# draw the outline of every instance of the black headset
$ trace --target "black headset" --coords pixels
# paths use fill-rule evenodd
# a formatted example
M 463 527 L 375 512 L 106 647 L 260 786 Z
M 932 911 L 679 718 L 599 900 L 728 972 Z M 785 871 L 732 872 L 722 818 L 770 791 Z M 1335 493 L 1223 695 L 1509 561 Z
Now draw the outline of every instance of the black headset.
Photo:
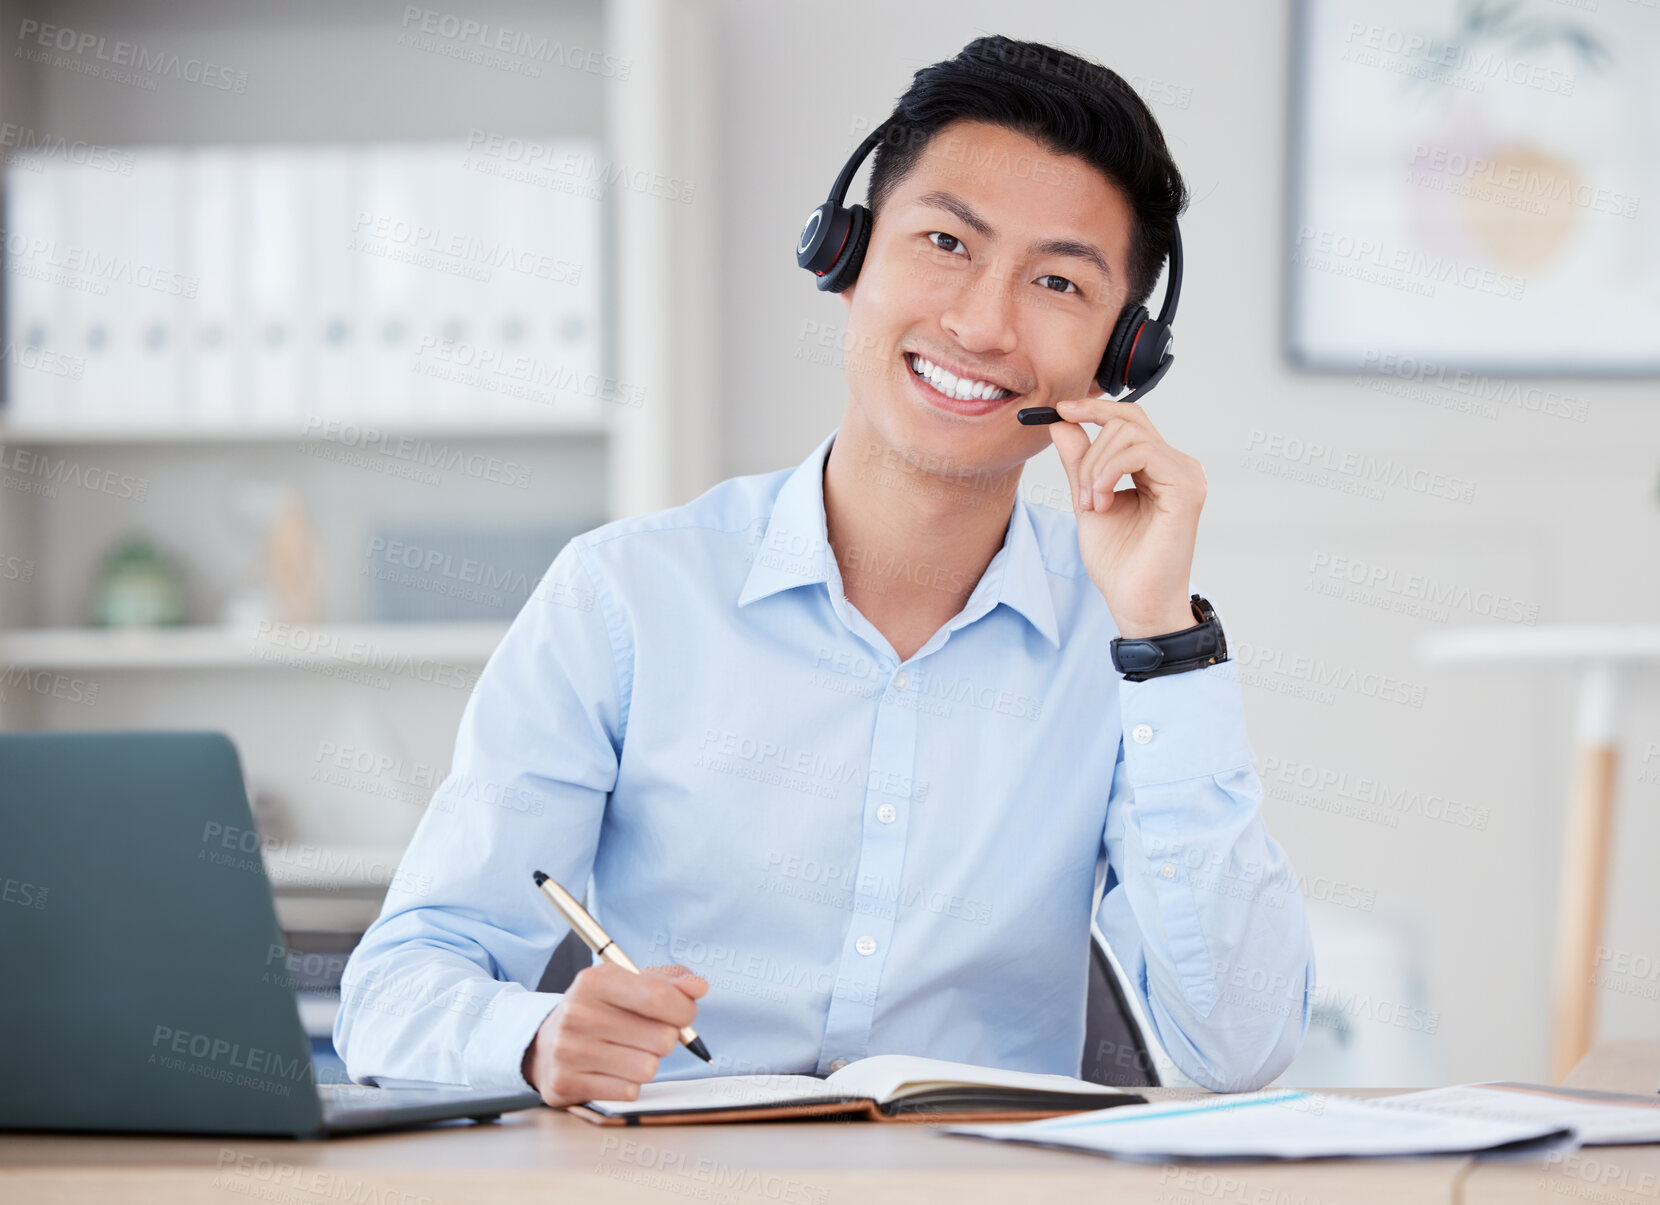
M 1143 305 L 1130 306 L 1118 318 L 1096 373 L 1096 382 L 1109 396 L 1127 388 L 1130 392 L 1118 400 L 1131 403 L 1153 388 L 1172 366 L 1173 324 L 1180 296 L 1183 262 L 1179 228 L 1173 223 L 1164 298 L 1157 318 L 1151 318 Z M 818 290 L 838 293 L 850 287 L 859 275 L 873 225 L 869 209 L 860 203 L 847 208 L 843 203 L 852 180 L 866 156 L 887 131 L 891 121 L 878 126 L 854 152 L 837 177 L 826 200 L 812 211 L 802 228 L 796 251 L 797 265 L 814 273 Z M 1052 407 L 1031 407 L 1018 411 L 1019 422 L 1030 425 L 1062 421 Z

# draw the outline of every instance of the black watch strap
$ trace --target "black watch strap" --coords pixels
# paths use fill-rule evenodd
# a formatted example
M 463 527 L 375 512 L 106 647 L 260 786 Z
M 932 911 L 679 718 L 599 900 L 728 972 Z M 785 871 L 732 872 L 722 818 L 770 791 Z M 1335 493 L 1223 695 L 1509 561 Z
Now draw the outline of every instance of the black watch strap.
M 1189 628 L 1153 637 L 1131 639 L 1115 638 L 1110 645 L 1113 664 L 1126 680 L 1139 682 L 1149 678 L 1188 671 L 1228 660 L 1226 644 L 1221 624 L 1211 604 L 1197 593 L 1190 597 L 1190 606 L 1199 622 Z

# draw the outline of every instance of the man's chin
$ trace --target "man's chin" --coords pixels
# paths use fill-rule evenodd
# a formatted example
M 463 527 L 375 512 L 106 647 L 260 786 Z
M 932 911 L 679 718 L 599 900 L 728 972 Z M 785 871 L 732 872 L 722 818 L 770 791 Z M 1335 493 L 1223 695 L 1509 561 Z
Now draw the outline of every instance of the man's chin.
M 941 484 L 954 481 L 966 488 L 987 489 L 997 486 L 1001 477 L 1011 471 L 1018 477 L 1020 465 L 1009 466 L 1010 452 L 1025 430 L 1010 418 L 1008 431 L 992 424 L 954 421 L 950 415 L 940 415 L 901 406 L 873 418 L 867 417 L 858 431 L 842 433 L 854 435 L 852 450 L 860 461 L 885 468 L 916 469 L 941 477 Z

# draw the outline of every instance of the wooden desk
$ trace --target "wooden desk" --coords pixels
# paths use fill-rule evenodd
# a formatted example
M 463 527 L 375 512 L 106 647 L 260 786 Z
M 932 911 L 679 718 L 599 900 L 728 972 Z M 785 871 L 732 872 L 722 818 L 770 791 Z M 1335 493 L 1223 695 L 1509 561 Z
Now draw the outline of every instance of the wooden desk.
M 0 1134 L 0 1202 L 178 1203 L 267 1201 L 285 1205 L 467 1205 L 474 1202 L 646 1203 L 707 1202 L 730 1205 L 905 1205 L 920 1201 L 979 1202 L 1102 1201 L 1167 1205 L 1410 1205 L 1421 1202 L 1659 1202 L 1660 1188 L 1643 1189 L 1643 1175 L 1660 1175 L 1660 1147 L 1594 1150 L 1557 1162 L 1496 1166 L 1458 1158 L 1163 1167 L 948 1137 L 927 1126 L 824 1122 L 601 1129 L 554 1110 L 533 1110 L 482 1127 L 465 1123 L 410 1133 L 315 1141 Z M 1599 1048 L 1576 1071 L 1572 1084 L 1628 1091 L 1660 1087 L 1660 1043 Z M 1147 1092 L 1162 1099 L 1196 1094 L 1193 1090 L 1155 1089 Z M 1601 1180 L 1612 1166 L 1623 1179 Z
M 1462 1205 L 1544 1205 L 1656 1205 L 1660 1200 L 1660 1145 L 1585 1148 L 1560 1159 L 1506 1165 L 1493 1162 L 1474 1163 L 1463 1185 Z M 1660 1043 L 1621 1042 L 1603 1044 L 1593 1049 L 1563 1081 L 1566 1086 L 1649 1095 L 1660 1091 Z

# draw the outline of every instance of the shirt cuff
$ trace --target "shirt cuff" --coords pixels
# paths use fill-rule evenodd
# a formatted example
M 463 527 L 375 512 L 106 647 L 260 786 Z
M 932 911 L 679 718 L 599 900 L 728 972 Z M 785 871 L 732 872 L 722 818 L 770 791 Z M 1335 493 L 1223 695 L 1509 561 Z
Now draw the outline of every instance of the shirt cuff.
M 1211 775 L 1255 763 L 1247 737 L 1240 685 L 1234 664 L 1230 661 L 1135 682 L 1120 680 L 1120 706 L 1127 777 L 1132 786 L 1147 786 Z
M 518 1091 L 535 1090 L 524 1078 L 522 1068 L 524 1055 L 546 1017 L 563 1000 L 563 994 L 528 991 L 512 985 L 499 993 L 491 1003 L 490 1016 L 476 1028 L 465 1049 L 464 1065 L 468 1086 L 477 1089 Z

